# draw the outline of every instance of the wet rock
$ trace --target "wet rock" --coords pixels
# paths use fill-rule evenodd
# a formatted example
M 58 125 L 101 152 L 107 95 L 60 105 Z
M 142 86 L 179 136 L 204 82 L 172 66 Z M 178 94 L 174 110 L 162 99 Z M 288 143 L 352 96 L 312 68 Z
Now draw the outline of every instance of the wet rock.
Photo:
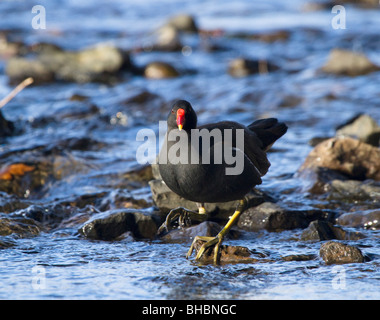
M 22 198 L 27 198 L 30 194 L 32 190 L 37 190 L 41 188 L 45 181 L 48 175 L 47 171 L 51 171 L 52 168 L 48 169 L 49 165 L 46 163 L 38 163 L 15 163 L 2 166 L 0 170 L 0 190 L 7 193 L 16 195 Z
M 218 223 L 210 221 L 206 221 L 199 224 L 186 228 L 175 229 L 164 235 L 161 239 L 168 241 L 186 241 L 194 238 L 197 236 L 215 236 L 221 231 L 221 227 Z
M 27 218 L 19 217 L 10 218 L 2 217 L 0 220 L 0 236 L 7 236 L 11 234 L 21 238 L 30 237 L 38 235 L 41 231 L 41 227 L 35 220 Z
M 298 171 L 300 172 L 314 168 L 321 167 L 336 171 L 339 173 L 356 180 L 372 179 L 376 180 L 380 180 L 380 149 L 351 138 L 332 138 L 319 144 L 310 152 L 305 161 Z
M 365 229 L 378 230 L 380 229 L 380 209 L 372 209 L 368 210 L 351 212 L 346 213 L 338 217 L 336 222 L 341 225 L 352 227 L 365 228 Z
M 238 246 L 221 245 L 220 248 L 220 260 L 219 260 L 221 264 L 236 263 L 255 263 L 261 260 L 253 257 L 253 252 L 246 247 Z M 206 249 L 203 255 L 199 261 L 206 264 L 213 263 L 214 255 L 213 247 Z M 204 242 L 199 240 L 194 243 L 195 255 L 199 251 Z
M 0 109 L 0 138 L 11 136 L 15 131 L 15 127 L 13 122 L 10 121 L 5 118 Z
M 252 231 L 266 230 L 275 232 L 285 230 L 289 230 L 297 228 L 306 228 L 311 221 L 319 219 L 324 220 L 329 220 L 333 219 L 334 213 L 315 209 L 309 210 L 288 210 L 276 204 L 268 202 L 265 202 L 258 206 L 250 208 L 243 212 L 240 217 L 237 226 L 245 230 Z
M 302 179 L 302 189 L 313 194 L 323 194 L 329 191 L 331 186 L 331 181 L 335 180 L 338 181 L 343 181 L 348 179 L 346 176 L 336 171 L 327 168 L 319 167 L 311 167 L 306 169 L 300 170 L 296 173 L 296 176 Z
M 279 68 L 278 66 L 265 60 L 254 60 L 242 58 L 233 59 L 229 64 L 228 68 L 228 72 L 231 76 L 236 77 L 244 77 L 253 74 L 258 74 L 256 73 L 264 74 L 278 70 Z
M 314 254 L 297 254 L 295 255 L 290 255 L 282 257 L 282 260 L 285 261 L 308 261 L 316 259 L 317 256 Z
M 158 61 L 156 62 L 152 62 L 147 65 L 144 70 L 144 76 L 149 79 L 161 79 L 178 77 L 180 75 L 179 73 L 174 67 L 167 63 Z
M 13 236 L 2 236 L 0 240 L 0 249 L 4 249 L 16 246 L 16 241 L 11 237 Z
M 323 72 L 341 75 L 355 76 L 364 75 L 375 71 L 379 71 L 380 67 L 371 62 L 365 55 L 359 53 L 346 50 L 338 49 L 333 49 L 330 53 L 328 60 L 325 64 L 321 69 Z
M 372 203 L 376 204 L 380 196 L 380 183 L 372 180 L 359 181 L 355 180 L 332 180 L 328 185 L 325 190 L 329 192 L 328 199 L 330 200 L 334 199 L 335 200 L 345 201 L 350 203 L 359 202 L 357 201 Z
M 133 124 L 140 125 L 150 125 L 154 122 L 160 121 L 167 113 L 167 104 L 161 96 L 146 90 L 143 90 L 121 101 L 120 104 L 123 109 L 120 109 L 120 112 L 126 111 L 127 115 L 132 117 Z M 155 112 L 151 112 L 151 110 L 155 110 Z
M 157 230 L 157 225 L 149 212 L 145 210 L 136 211 L 135 209 L 121 209 L 117 210 L 112 210 L 100 213 L 95 215 L 81 227 L 78 231 L 86 237 L 86 238 L 100 240 L 113 240 L 128 231 L 131 231 L 134 237 L 142 239 L 152 239 L 155 237 Z
M 11 58 L 6 67 L 6 72 L 9 77 L 11 82 L 18 82 L 32 76 L 36 83 L 49 82 L 56 80 L 72 81 L 80 83 L 94 81 L 107 82 L 120 71 L 132 68 L 129 55 L 120 49 L 110 46 L 105 46 L 101 45 L 94 48 L 85 49 L 77 52 L 64 51 L 60 49 L 45 51 L 37 55 L 36 59 L 22 58 Z
M 345 230 L 338 226 L 334 226 L 331 222 L 325 221 L 317 220 L 312 222 L 311 222 L 307 229 L 304 230 L 301 235 L 301 240 L 307 241 L 308 240 L 319 240 L 319 241 L 336 239 L 339 240 L 354 240 L 361 239 L 365 237 L 362 233 L 358 232 L 354 232 Z
M 380 127 L 377 123 L 375 119 L 370 116 L 366 114 L 359 114 L 354 117 L 346 122 L 346 123 L 339 126 L 336 131 L 336 136 L 348 136 L 359 140 L 377 147 L 379 146 L 380 136 Z
M 10 213 L 19 210 L 27 208 L 30 205 L 29 202 L 21 199 L 18 196 L 0 191 L 0 212 L 5 213 Z
M 161 213 L 165 215 L 171 210 L 177 207 L 183 207 L 194 211 L 198 211 L 196 203 L 183 198 L 171 191 L 162 180 L 151 180 L 149 183 L 152 193 L 153 201 L 160 210 Z M 218 220 L 228 220 L 229 216 L 236 210 L 237 201 L 229 201 L 231 202 L 219 203 L 205 203 L 205 210 L 209 213 L 209 217 Z M 254 189 L 247 195 L 248 199 L 248 207 L 256 206 L 266 201 L 274 201 L 271 197 L 256 189 Z M 202 222 L 202 220 L 194 220 L 194 222 Z
M 365 257 L 359 248 L 334 241 L 329 241 L 322 244 L 320 248 L 320 257 L 324 260 L 326 264 L 335 264 L 356 263 L 361 263 L 365 261 Z
M 212 221 L 205 221 L 201 223 L 187 228 L 180 228 L 172 230 L 168 233 L 164 235 L 161 239 L 168 241 L 187 241 L 193 239 L 197 236 L 205 236 L 212 237 L 217 235 L 221 231 L 223 227 L 217 223 Z M 239 237 L 239 231 L 232 229 L 226 236 L 226 238 L 235 239 Z

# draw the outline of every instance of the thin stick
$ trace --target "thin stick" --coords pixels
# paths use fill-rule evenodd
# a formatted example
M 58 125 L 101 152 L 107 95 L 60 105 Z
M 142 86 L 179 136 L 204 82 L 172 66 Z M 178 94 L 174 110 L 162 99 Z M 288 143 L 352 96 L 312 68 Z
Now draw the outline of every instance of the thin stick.
M 16 87 L 4 98 L 0 101 L 0 109 L 3 107 L 11 100 L 21 91 L 26 87 L 33 83 L 33 81 L 34 81 L 32 77 L 30 77 L 24 80 Z

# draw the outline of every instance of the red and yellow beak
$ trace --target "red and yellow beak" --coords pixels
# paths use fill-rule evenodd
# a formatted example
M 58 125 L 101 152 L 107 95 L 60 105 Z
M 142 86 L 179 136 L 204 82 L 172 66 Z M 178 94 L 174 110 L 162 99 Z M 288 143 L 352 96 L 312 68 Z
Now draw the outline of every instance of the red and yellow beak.
M 178 124 L 178 129 L 181 131 L 184 125 L 185 121 L 185 113 L 184 109 L 181 108 L 177 110 L 176 120 L 177 126 Z

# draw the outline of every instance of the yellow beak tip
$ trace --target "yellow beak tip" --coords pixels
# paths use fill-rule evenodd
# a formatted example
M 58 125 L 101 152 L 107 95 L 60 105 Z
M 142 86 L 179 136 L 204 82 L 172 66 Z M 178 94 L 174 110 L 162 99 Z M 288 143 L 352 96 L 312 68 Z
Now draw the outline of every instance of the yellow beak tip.
M 178 129 L 181 131 L 183 127 L 183 125 L 178 125 Z

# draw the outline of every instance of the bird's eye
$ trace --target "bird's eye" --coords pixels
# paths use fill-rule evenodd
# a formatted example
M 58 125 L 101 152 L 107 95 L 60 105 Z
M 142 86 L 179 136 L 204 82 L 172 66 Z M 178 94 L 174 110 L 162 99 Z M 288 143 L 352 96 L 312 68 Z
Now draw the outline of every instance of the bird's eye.
M 175 112 L 173 108 L 171 111 L 172 114 L 175 114 Z

